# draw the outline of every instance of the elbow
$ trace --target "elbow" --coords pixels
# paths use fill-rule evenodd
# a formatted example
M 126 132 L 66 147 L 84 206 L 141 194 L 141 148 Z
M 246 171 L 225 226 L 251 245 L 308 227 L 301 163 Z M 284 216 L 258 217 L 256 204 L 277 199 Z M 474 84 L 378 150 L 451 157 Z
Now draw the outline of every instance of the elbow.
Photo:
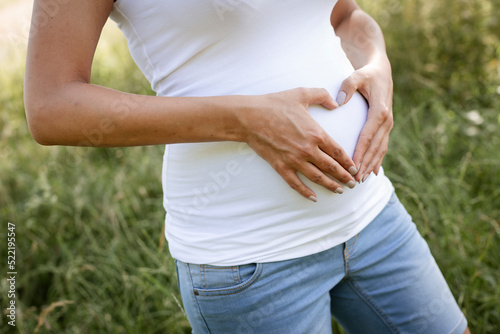
M 31 122 L 29 119 L 28 124 L 29 130 L 34 140 L 39 144 L 45 146 L 49 146 L 57 144 L 53 142 L 47 132 L 48 132 L 40 122 L 38 122 L 32 119 Z
M 58 143 L 54 139 L 53 122 L 51 122 L 51 115 L 50 108 L 44 102 L 40 101 L 31 101 L 25 97 L 25 110 L 28 127 L 31 134 L 33 138 L 38 144 L 46 146 L 55 145 Z
M 74 101 L 69 84 L 61 84 L 57 85 L 50 83 L 44 86 L 44 82 L 32 82 L 27 75 L 24 87 L 24 101 L 25 113 L 28 127 L 32 137 L 39 144 L 44 146 L 61 145 L 78 145 L 79 137 L 75 135 L 75 123 L 73 115 L 77 114 L 76 107 L 79 101 Z

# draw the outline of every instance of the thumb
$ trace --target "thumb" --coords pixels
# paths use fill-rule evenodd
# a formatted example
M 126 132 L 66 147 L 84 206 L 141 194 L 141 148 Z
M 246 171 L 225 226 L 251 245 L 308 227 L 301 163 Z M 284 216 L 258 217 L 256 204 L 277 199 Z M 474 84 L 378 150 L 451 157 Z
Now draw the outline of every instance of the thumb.
M 308 102 L 306 102 L 310 105 L 315 104 L 320 105 L 328 109 L 333 109 L 338 108 L 339 105 L 335 101 L 327 90 L 323 88 L 310 88 L 308 94 Z
M 354 75 L 351 75 L 343 81 L 340 88 L 336 98 L 336 102 L 337 102 L 339 106 L 341 106 L 347 103 L 351 98 L 358 87 L 358 83 L 356 82 L 355 77 Z

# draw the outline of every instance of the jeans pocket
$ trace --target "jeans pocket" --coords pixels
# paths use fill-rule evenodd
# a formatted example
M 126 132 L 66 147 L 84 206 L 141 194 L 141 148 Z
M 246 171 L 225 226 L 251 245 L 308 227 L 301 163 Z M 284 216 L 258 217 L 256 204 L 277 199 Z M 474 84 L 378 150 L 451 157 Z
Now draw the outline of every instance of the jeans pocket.
M 193 284 L 194 294 L 198 296 L 219 296 L 236 294 L 247 289 L 257 281 L 261 274 L 263 269 L 263 264 L 259 263 L 253 263 L 251 264 L 236 266 L 224 266 L 201 265 L 189 265 L 190 272 Z

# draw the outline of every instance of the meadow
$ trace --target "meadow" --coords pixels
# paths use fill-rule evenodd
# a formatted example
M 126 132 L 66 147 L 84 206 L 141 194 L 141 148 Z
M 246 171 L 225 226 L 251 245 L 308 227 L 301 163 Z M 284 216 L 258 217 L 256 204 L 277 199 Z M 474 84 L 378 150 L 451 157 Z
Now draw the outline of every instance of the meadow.
M 0 333 L 190 333 L 190 328 L 180 302 L 174 265 L 162 233 L 164 211 L 162 206 L 161 169 L 163 146 L 112 148 L 42 147 L 30 135 L 24 114 L 23 97 L 24 56 L 22 52 L 4 53 L 0 73 L 0 229 L 2 278 L 6 272 L 8 222 L 15 224 L 16 242 L 16 328 L 7 325 L 8 281 L 0 280 L 1 304 Z M 359 0 L 362 7 L 376 18 L 384 31 L 394 76 L 394 110 L 395 124 L 384 168 L 423 236 L 428 242 L 461 308 L 468 318 L 471 333 L 500 333 L 500 17 L 500 1 L 474 0 L 383 0 L 377 1 Z M 148 84 L 131 59 L 121 33 L 111 26 L 106 29 L 97 51 L 91 82 L 132 93 L 153 94 Z M 334 323 L 334 334 L 344 332 Z

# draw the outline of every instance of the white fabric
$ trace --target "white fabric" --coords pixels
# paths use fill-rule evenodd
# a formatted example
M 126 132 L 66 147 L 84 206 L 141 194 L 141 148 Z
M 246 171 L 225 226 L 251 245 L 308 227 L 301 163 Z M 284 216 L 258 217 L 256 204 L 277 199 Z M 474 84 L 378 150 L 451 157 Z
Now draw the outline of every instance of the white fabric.
M 342 81 L 354 71 L 345 55 L 329 21 L 335 1 L 325 0 L 213 0 L 145 0 L 139 1 L 123 0 L 117 2 L 111 15 L 125 34 L 133 57 L 159 96 L 204 96 L 238 94 L 261 94 L 299 87 L 325 87 L 335 97 Z M 317 193 L 318 203 L 308 201 L 291 189 L 271 167 L 244 143 L 218 142 L 169 145 L 164 158 L 163 182 L 166 216 L 166 236 L 172 256 L 184 262 L 226 265 L 284 260 L 312 254 L 342 243 L 363 229 L 385 206 L 394 188 L 382 172 L 377 176 L 371 175 L 365 183 L 358 185 L 352 190 L 345 187 L 342 195 L 334 194 L 300 176 Z M 367 108 L 365 101 L 357 92 L 348 104 L 332 112 L 316 105 L 310 108 L 310 114 L 352 156 L 361 128 L 366 120 Z M 279 125 L 274 124 L 268 131 L 279 131 Z

